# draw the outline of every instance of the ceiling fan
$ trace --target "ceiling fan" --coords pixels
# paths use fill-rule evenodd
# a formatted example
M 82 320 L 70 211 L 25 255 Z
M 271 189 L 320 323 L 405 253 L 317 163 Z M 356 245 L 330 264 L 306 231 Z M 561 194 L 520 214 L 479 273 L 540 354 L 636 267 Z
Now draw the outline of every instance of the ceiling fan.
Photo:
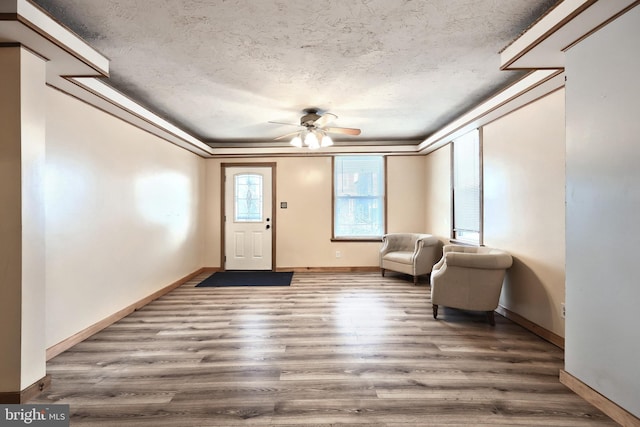
M 318 109 L 312 108 L 303 110 L 304 114 L 300 119 L 300 124 L 287 123 L 274 121 L 268 121 L 270 123 L 301 127 L 301 130 L 276 137 L 274 140 L 279 140 L 292 137 L 291 145 L 298 147 L 302 147 L 303 143 L 312 149 L 331 146 L 334 143 L 328 134 L 341 134 L 357 136 L 361 133 L 361 129 L 341 127 L 333 127 L 327 126 L 332 122 L 337 119 L 337 115 L 327 112 L 321 113 Z

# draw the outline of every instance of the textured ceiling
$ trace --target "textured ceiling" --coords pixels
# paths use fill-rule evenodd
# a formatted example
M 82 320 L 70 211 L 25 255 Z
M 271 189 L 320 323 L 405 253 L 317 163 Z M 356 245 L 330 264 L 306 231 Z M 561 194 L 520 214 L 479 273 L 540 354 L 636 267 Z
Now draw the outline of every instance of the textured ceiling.
M 517 71 L 499 71 L 499 52 L 554 4 L 555 0 L 135 0 L 33 0 L 111 60 L 109 84 L 180 127 L 207 142 L 218 143 L 270 140 L 295 128 L 268 123 L 269 120 L 297 123 L 304 108 L 315 107 L 340 116 L 332 125 L 362 128 L 360 137 L 341 138 L 351 143 L 389 140 L 408 141 L 422 140 L 454 118 L 476 105 L 524 73 Z

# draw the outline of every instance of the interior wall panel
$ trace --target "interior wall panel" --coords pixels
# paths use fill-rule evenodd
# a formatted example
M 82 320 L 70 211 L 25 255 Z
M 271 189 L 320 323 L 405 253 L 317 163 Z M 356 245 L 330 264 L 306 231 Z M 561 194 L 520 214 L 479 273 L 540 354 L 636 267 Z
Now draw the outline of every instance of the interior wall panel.
M 637 219 L 640 208 L 640 170 L 638 166 L 640 125 L 640 87 L 637 76 L 640 65 L 637 43 L 640 38 L 640 6 L 631 10 L 569 50 L 566 57 L 567 91 L 567 250 L 567 302 L 566 371 L 636 416 L 640 418 L 640 371 L 637 360 L 640 353 L 640 312 L 637 307 L 640 296 L 637 254 L 640 241 L 640 224 Z
M 484 245 L 508 251 L 514 258 L 513 265 L 507 274 L 500 302 L 505 308 L 562 337 L 565 335 L 565 323 L 561 315 L 561 305 L 565 300 L 565 111 L 564 90 L 560 90 L 491 123 L 483 128 Z
M 203 220 L 204 176 L 204 159 L 166 142 L 51 88 L 46 89 L 46 208 L 47 346 L 53 345 L 202 267 L 203 234 L 199 226 Z
M 451 235 L 452 217 L 451 180 L 451 150 L 449 144 L 431 153 L 424 157 L 425 169 L 424 181 L 425 183 L 425 231 L 428 233 L 438 237 L 443 243 L 447 243 Z
M 379 250 L 382 242 L 348 242 L 332 241 L 332 169 L 330 156 L 302 156 L 298 157 L 275 157 L 237 160 L 238 163 L 254 162 L 276 162 L 277 190 L 275 219 L 276 241 L 276 268 L 297 267 L 379 267 Z M 393 231 L 421 231 L 424 227 L 424 183 L 421 179 L 424 175 L 424 164 L 419 156 L 390 156 L 387 161 L 389 201 L 387 207 L 388 230 Z M 220 229 L 220 200 L 221 196 L 220 175 L 221 163 L 234 163 L 234 159 L 211 159 L 207 162 L 207 212 L 204 227 L 206 235 L 205 252 L 205 265 L 209 267 L 220 267 Z M 286 209 L 279 206 L 283 202 L 287 203 Z

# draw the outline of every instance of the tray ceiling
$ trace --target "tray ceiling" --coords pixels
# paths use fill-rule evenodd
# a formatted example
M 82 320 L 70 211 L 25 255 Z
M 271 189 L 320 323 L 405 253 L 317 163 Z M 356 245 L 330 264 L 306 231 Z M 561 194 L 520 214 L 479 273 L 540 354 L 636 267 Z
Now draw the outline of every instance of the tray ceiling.
M 296 128 L 268 123 L 274 121 L 297 123 L 304 108 L 315 107 L 339 116 L 333 125 L 362 128 L 361 136 L 335 138 L 346 145 L 365 143 L 418 143 L 455 118 L 524 75 L 525 71 L 500 71 L 500 51 L 555 4 L 557 0 L 433 0 L 429 1 L 365 0 L 353 1 L 225 0 L 33 0 L 111 60 L 108 84 L 196 137 L 218 147 L 267 142 Z

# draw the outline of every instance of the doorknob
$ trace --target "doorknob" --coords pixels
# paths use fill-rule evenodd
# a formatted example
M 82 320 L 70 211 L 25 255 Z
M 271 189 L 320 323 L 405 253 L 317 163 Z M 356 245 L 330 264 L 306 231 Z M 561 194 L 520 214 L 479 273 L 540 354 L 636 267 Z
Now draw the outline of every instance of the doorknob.
M 266 229 L 270 229 L 270 225 L 268 223 L 266 226 Z

